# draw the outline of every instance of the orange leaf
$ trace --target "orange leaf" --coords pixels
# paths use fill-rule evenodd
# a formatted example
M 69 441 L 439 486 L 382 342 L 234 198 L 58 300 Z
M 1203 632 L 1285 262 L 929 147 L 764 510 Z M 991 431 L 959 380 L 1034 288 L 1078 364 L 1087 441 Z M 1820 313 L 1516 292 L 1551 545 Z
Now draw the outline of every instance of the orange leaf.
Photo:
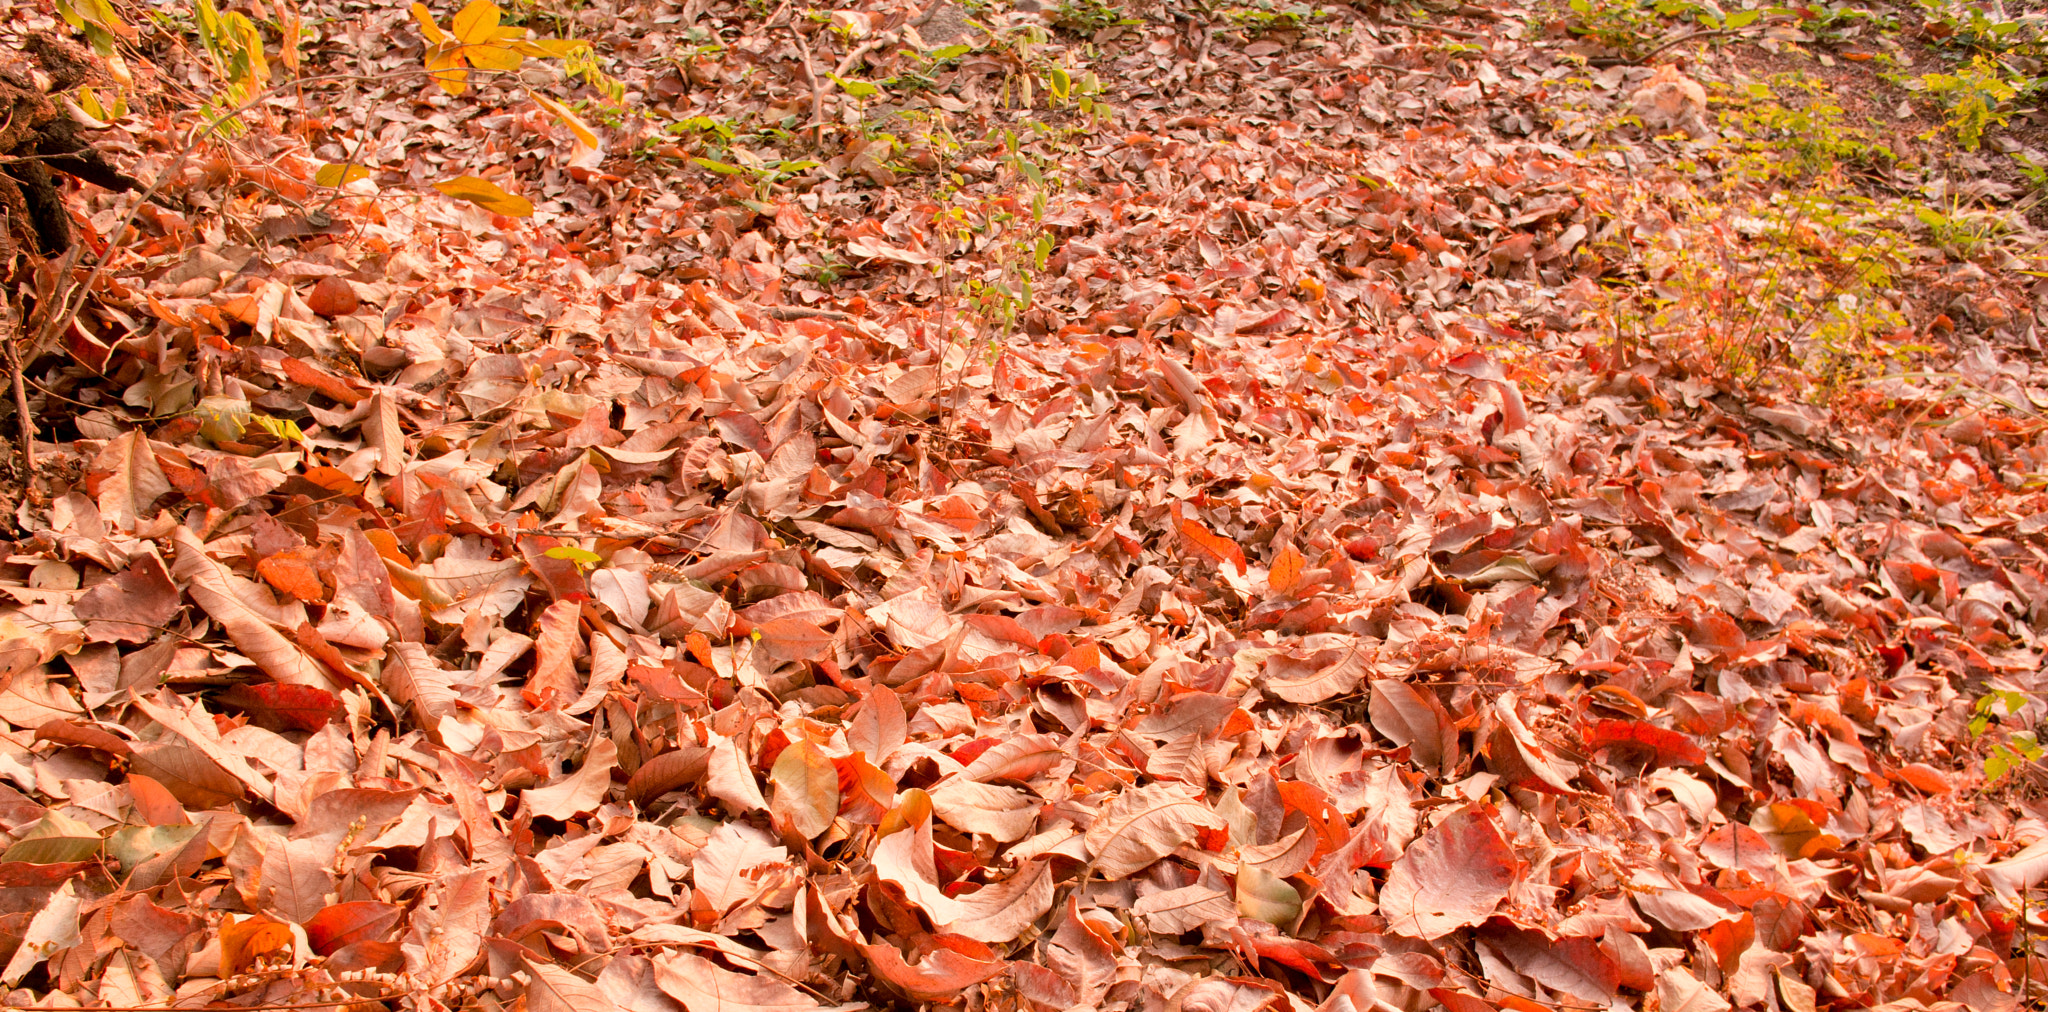
M 1899 768 L 1895 774 L 1898 779 L 1927 794 L 1945 794 L 1951 791 L 1952 787 L 1941 772 L 1923 763 L 1911 763 Z
M 842 799 L 840 814 L 850 822 L 865 825 L 877 824 L 888 812 L 896 794 L 896 784 L 886 773 L 869 761 L 864 754 L 858 752 L 833 760 L 838 773 L 839 792 Z
M 876 836 L 878 840 L 899 831 L 911 828 L 929 819 L 932 813 L 932 803 L 927 792 L 919 788 L 911 788 L 902 792 L 898 804 L 883 816 Z
M 286 924 L 260 914 L 238 920 L 231 914 L 223 915 L 220 930 L 221 966 L 229 976 L 240 973 L 260 961 L 291 957 L 294 944 L 294 934 Z
M 690 654 L 704 667 L 716 669 L 710 641 L 702 632 L 692 631 L 685 638 L 685 644 Z
M 1210 559 L 1220 565 L 1227 562 L 1234 564 L 1241 576 L 1247 572 L 1247 564 L 1241 548 L 1236 542 L 1218 535 L 1206 528 L 1201 522 L 1182 515 L 1180 503 L 1175 503 L 1171 509 L 1177 528 L 1183 539 L 1201 555 Z
M 932 953 L 915 966 L 907 963 L 893 945 L 884 943 L 862 946 L 871 970 L 886 983 L 916 1002 L 949 1002 L 958 998 L 965 989 L 999 975 L 1007 964 L 990 952 L 987 958 L 981 958 L 950 948 L 942 948 Z
M 332 692 L 316 686 L 277 682 L 233 686 L 219 696 L 222 702 L 249 713 L 259 725 L 305 731 L 317 731 L 336 718 L 345 717 L 346 711 L 339 697 Z
M 1288 594 L 1300 585 L 1306 566 L 1306 560 L 1302 553 L 1291 544 L 1286 544 L 1275 554 L 1270 567 L 1268 581 L 1270 589 L 1275 593 Z
M 326 599 L 327 593 L 314 566 L 299 551 L 287 551 L 268 556 L 257 563 L 257 571 L 271 586 L 304 602 L 318 602 Z

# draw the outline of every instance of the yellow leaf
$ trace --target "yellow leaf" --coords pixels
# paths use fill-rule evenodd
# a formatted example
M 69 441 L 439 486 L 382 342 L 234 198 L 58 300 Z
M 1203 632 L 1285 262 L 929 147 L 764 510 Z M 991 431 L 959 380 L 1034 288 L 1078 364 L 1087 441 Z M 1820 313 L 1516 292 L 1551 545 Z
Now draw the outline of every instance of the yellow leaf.
M 430 10 L 422 3 L 412 3 L 411 11 L 420 25 L 423 37 L 433 46 L 443 46 L 452 41 L 437 25 Z
M 437 84 L 449 94 L 460 95 L 466 90 L 467 69 L 463 63 L 462 50 L 455 48 L 430 50 L 426 59 L 426 67 Z
M 468 201 L 493 212 L 516 217 L 527 217 L 533 213 L 533 205 L 526 199 L 507 192 L 488 180 L 472 175 L 466 175 L 434 184 L 436 189 L 447 195 Z
M 483 44 L 491 41 L 502 12 L 496 5 L 487 0 L 473 0 L 454 17 L 450 28 L 455 37 L 465 44 Z
M 510 48 L 500 45 L 471 45 L 463 48 L 462 52 L 468 62 L 480 69 L 506 72 L 517 71 L 525 59 L 522 55 Z
M 594 149 L 600 147 L 600 141 L 594 131 L 563 105 L 543 96 L 536 94 L 531 96 L 535 103 L 554 116 L 570 129 L 577 141 L 586 147 Z
M 351 182 L 368 178 L 371 172 L 365 167 L 358 165 L 344 165 L 329 163 L 321 166 L 314 175 L 316 185 L 327 187 L 339 187 Z

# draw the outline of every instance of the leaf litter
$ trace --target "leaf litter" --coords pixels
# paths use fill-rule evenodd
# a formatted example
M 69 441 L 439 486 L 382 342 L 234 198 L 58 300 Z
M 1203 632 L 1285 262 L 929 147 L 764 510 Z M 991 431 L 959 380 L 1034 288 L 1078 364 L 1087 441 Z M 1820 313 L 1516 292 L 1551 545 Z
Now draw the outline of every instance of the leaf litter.
M 1590 75 L 1513 20 L 1449 17 L 1442 29 L 1336 8 L 1343 31 L 1249 37 L 1164 8 L 1125 24 L 1022 35 L 1057 10 L 857 4 L 823 21 L 698 0 L 572 11 L 637 103 L 688 130 L 600 120 L 477 73 L 460 99 L 424 88 L 410 11 L 348 4 L 315 32 L 310 60 L 369 72 L 265 103 L 254 133 L 174 180 L 193 212 L 142 215 L 67 350 L 36 369 L 44 470 L 18 490 L 5 576 L 0 975 L 23 1004 L 620 1008 L 704 1012 L 935 1003 L 999 1009 L 2019 1008 L 2043 969 L 2024 896 L 2048 875 L 2038 771 L 1992 786 L 1966 722 L 1986 690 L 2016 694 L 2016 723 L 2041 716 L 2043 529 L 2033 295 L 2009 273 L 1930 265 L 1917 314 L 1951 374 L 1886 373 L 1861 395 L 1811 403 L 1723 384 L 1678 352 L 1618 348 L 1600 282 L 1679 223 L 1668 138 L 1587 146 L 1600 103 L 1698 132 L 1692 79 L 1619 66 Z M 1019 94 L 1041 60 L 1090 70 L 1111 105 L 1103 120 Z M 1046 237 L 1027 307 L 1005 319 L 959 293 L 1017 278 L 1020 229 Z M 888 110 L 818 84 L 828 63 L 850 81 L 928 75 L 937 85 Z M 367 168 L 317 219 L 292 200 L 322 163 Z M 122 125 L 141 168 L 169 166 L 162 112 Z M 1009 138 L 949 153 L 919 122 Z M 796 123 L 711 147 L 704 131 L 741 122 Z M 87 218 L 105 233 L 126 209 L 103 195 Z M 202 80 L 167 51 L 164 81 Z

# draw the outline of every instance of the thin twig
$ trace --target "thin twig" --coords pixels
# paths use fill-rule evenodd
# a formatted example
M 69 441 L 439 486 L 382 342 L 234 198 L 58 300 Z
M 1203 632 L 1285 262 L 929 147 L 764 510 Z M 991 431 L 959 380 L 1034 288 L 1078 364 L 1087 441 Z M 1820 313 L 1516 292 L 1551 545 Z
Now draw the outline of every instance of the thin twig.
M 12 389 L 15 407 L 18 416 L 20 457 L 24 466 L 23 480 L 25 485 L 32 479 L 37 469 L 37 461 L 34 444 L 36 429 L 30 412 L 24 384 L 25 363 L 22 357 L 20 342 L 11 338 L 7 340 Z M 20 314 L 9 312 L 18 318 Z
M 792 22 L 791 27 L 802 61 L 803 76 L 811 91 L 812 116 L 809 126 L 813 133 L 812 143 L 814 148 L 821 150 L 824 125 L 822 88 L 816 73 L 812 54 L 802 30 Z
M 1379 17 L 1382 23 L 1400 26 L 1423 31 L 1434 31 L 1457 38 L 1476 39 L 1483 37 L 1485 33 L 1476 31 L 1389 17 Z

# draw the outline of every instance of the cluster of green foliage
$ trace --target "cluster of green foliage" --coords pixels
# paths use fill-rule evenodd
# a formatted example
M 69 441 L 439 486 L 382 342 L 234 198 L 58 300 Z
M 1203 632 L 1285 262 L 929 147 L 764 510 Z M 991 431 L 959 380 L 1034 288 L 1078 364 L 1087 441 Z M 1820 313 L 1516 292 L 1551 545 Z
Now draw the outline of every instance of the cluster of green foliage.
M 1947 127 L 1965 149 L 1973 151 L 1979 147 L 1988 128 L 2006 126 L 2012 113 L 2012 103 L 2024 92 L 2031 92 L 2040 85 L 2040 79 L 2008 78 L 1998 63 L 1985 55 L 1978 55 L 1951 73 L 1933 72 L 1903 81 L 1908 88 L 1928 94 L 1945 110 Z
M 1996 783 L 2021 764 L 2038 761 L 2048 754 L 2048 749 L 2041 744 L 2036 730 L 2028 728 L 2004 733 L 2001 739 L 1990 743 L 1983 761 L 1984 772 L 1989 781 Z M 1979 697 L 1973 707 L 1968 729 L 1973 738 L 1981 738 L 1990 733 L 1994 724 L 2017 716 L 2028 703 L 2026 695 L 2012 691 L 1992 690 Z
M 1128 16 L 1108 0 L 1062 0 L 1050 10 L 1050 21 L 1056 28 L 1080 34 L 1092 34 L 1113 26 L 1141 24 L 1140 20 Z
M 1566 31 L 1631 59 L 1640 59 L 1661 46 L 1666 35 L 1676 26 L 1690 25 L 1692 30 L 1732 32 L 1755 25 L 1764 12 L 1756 9 L 1724 10 L 1720 5 L 1692 0 L 1567 0 L 1560 21 Z
M 1249 36 L 1262 36 L 1284 32 L 1300 31 L 1331 18 L 1331 10 L 1322 6 L 1300 3 L 1279 3 L 1274 0 L 1255 0 L 1251 3 L 1227 6 L 1217 9 L 1226 23 Z

